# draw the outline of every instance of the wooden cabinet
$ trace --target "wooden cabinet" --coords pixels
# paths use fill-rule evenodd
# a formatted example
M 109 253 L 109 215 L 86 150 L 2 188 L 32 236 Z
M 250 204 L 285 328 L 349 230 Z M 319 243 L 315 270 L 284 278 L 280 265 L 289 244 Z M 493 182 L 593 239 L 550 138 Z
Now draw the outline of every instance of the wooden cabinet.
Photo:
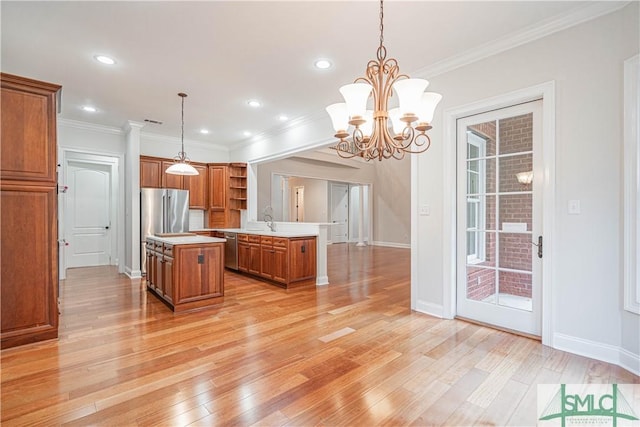
M 192 165 L 200 174 L 196 176 L 183 176 L 183 189 L 188 190 L 189 192 L 190 208 L 193 209 L 207 210 L 207 193 L 208 169 L 206 165 L 192 164 Z
M 214 164 L 190 163 L 200 174 L 196 176 L 186 176 L 167 174 L 165 170 L 173 164 L 173 160 L 146 156 L 140 156 L 140 188 L 164 188 L 183 189 L 189 191 L 190 209 L 199 209 L 207 211 L 209 228 L 235 228 L 240 226 L 240 211 L 246 209 L 246 163 Z
M 312 236 L 308 237 L 292 238 L 246 234 L 238 234 L 238 271 L 261 277 L 287 288 L 299 285 L 315 283 L 316 271 L 316 238 Z
M 232 163 L 228 164 L 209 164 L 209 200 L 208 223 L 210 228 L 236 228 L 240 226 L 241 218 L 240 211 L 246 209 L 246 164 L 242 163 Z
M 153 242 L 151 257 L 155 261 L 148 264 L 156 265 L 147 273 L 147 287 L 175 312 L 187 311 L 210 306 L 223 302 L 224 289 L 223 284 L 224 254 L 224 243 L 174 244 L 163 243 L 151 237 L 147 242 Z
M 316 247 L 316 237 L 310 238 L 295 238 L 289 239 L 289 281 L 293 282 L 311 279 L 316 277 L 317 266 Z
M 229 201 L 229 209 L 234 210 L 246 210 L 247 199 L 246 164 L 244 163 L 231 163 L 228 168 L 229 176 L 228 175 Z
M 238 250 L 238 269 L 239 271 L 255 275 L 261 275 L 261 252 L 260 235 L 237 234 Z
M 1 77 L 2 83 L 1 103 L 2 139 L 0 146 L 0 179 L 40 183 L 45 182 L 56 183 L 56 96 L 61 86 L 2 73 Z
M 162 174 L 161 177 L 161 188 L 180 189 L 184 188 L 183 180 L 183 176 L 181 175 L 168 174 L 164 171 L 174 164 L 174 160 L 162 160 L 161 165 Z
M 140 156 L 140 188 L 162 188 L 183 189 L 189 191 L 189 205 L 190 209 L 196 209 L 207 210 L 207 166 L 204 164 L 192 163 L 192 165 L 199 173 L 199 175 L 193 176 L 186 176 L 167 174 L 165 170 L 174 163 L 173 160 L 144 156 Z
M 162 161 L 159 159 L 140 157 L 140 188 L 162 188 L 162 178 L 163 172 L 162 165 Z
M 1 348 L 5 348 L 58 337 L 58 274 L 56 144 L 56 96 L 60 86 L 2 73 L 0 77 L 1 82 L 0 155 L 0 222 L 2 226 L 0 273 Z

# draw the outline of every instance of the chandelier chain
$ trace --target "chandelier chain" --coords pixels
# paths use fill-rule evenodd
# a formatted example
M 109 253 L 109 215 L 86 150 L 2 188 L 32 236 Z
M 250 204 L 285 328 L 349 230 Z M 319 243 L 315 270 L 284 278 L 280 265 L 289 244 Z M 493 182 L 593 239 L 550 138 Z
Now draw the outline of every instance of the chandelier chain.
M 383 7 L 383 0 L 380 0 L 380 11 L 379 15 L 380 21 L 380 48 L 382 48 L 384 39 L 383 33 L 384 29 L 383 20 L 384 16 Z

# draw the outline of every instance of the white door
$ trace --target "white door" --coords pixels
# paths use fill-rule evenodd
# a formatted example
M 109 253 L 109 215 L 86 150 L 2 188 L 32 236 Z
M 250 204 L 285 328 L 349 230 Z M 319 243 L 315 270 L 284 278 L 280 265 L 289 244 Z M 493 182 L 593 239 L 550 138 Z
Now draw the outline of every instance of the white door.
M 348 230 L 349 226 L 348 222 L 349 214 L 349 200 L 348 185 L 335 183 L 330 183 L 331 223 L 332 223 L 331 232 L 331 239 L 332 243 L 343 243 L 348 241 Z
M 65 247 L 66 268 L 106 265 L 111 263 L 110 255 L 111 251 L 111 202 L 112 196 L 111 181 L 111 165 L 91 163 L 77 160 L 69 160 L 66 169 L 66 178 L 65 237 L 68 243 Z
M 543 246 L 538 250 L 537 244 L 542 241 L 543 232 L 542 227 L 542 101 L 534 101 L 528 103 L 459 119 L 457 127 L 457 315 L 463 317 L 537 336 L 541 336 L 541 291 Z

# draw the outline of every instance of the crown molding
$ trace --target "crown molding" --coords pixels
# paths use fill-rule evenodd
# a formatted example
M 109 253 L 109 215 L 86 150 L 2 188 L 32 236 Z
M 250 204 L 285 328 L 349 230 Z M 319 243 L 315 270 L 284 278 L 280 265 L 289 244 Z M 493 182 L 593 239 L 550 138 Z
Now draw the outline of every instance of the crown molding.
M 59 126 L 63 126 L 76 129 L 85 130 L 102 133 L 114 135 L 124 135 L 124 132 L 122 128 L 100 125 L 92 123 L 61 118 L 57 118 L 57 123 Z
M 512 33 L 504 38 L 488 42 L 479 46 L 417 70 L 410 75 L 417 77 L 433 77 L 456 69 L 522 45 L 545 37 L 555 33 L 614 12 L 627 6 L 631 1 L 614 2 L 602 1 L 591 3 L 581 8 L 553 17 Z
M 274 127 L 262 132 L 237 142 L 229 145 L 229 151 L 242 149 L 264 140 L 276 137 L 296 128 L 303 126 L 307 124 L 314 123 L 326 116 L 327 118 L 326 112 L 322 110 L 290 120 L 285 125 Z
M 230 151 L 228 146 L 222 144 L 210 142 L 205 142 L 193 140 L 185 139 L 185 144 L 207 150 L 213 150 L 220 151 L 226 153 Z M 181 139 L 177 137 L 169 136 L 158 134 L 145 132 L 141 132 L 141 138 L 162 143 L 176 144 L 180 145 Z

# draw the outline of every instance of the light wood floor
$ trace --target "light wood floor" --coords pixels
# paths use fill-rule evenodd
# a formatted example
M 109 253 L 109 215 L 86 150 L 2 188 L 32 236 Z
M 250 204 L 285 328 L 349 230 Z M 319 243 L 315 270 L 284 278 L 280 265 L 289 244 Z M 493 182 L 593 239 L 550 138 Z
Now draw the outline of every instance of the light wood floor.
M 140 426 L 226 425 L 244 426 L 311 425 L 533 425 L 536 421 L 536 387 L 537 383 L 639 382 L 639 378 L 618 367 L 545 347 L 536 341 L 456 320 L 442 320 L 410 311 L 409 250 L 335 245 L 329 247 L 329 286 L 286 290 L 233 273 L 225 273 L 225 303 L 217 308 L 190 314 L 174 315 L 138 283 L 116 274 L 112 268 L 71 269 L 62 285 L 62 311 L 59 340 L 4 350 L 1 354 L 1 425 L 97 425 Z

